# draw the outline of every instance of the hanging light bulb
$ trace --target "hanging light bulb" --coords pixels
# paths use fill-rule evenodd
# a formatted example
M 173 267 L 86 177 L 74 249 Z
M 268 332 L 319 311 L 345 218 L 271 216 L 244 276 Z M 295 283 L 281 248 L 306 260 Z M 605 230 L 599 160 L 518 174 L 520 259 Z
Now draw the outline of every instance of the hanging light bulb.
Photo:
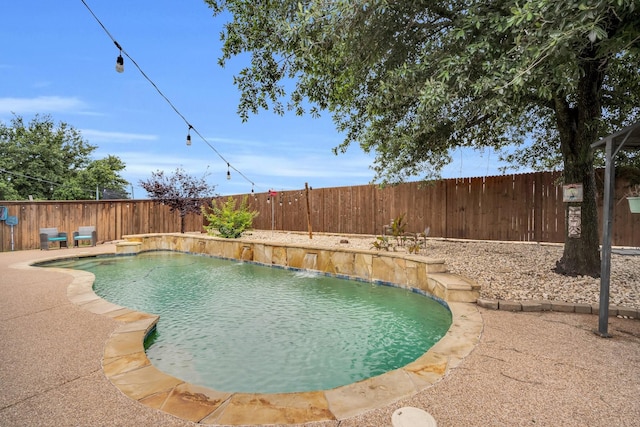
M 186 140 L 186 144 L 187 146 L 191 146 L 191 139 L 190 130 L 192 127 L 193 126 L 189 125 L 188 134 Z
M 117 56 L 116 64 L 115 68 L 118 73 L 120 73 L 124 72 L 124 60 L 122 56 L 122 48 L 119 43 L 115 40 L 114 41 L 115 46 L 119 49 L 120 53 L 118 57 Z
M 124 71 L 124 61 L 122 56 L 121 54 L 117 57 L 115 69 L 119 73 L 125 72 Z
M 231 178 L 230 169 L 229 171 L 230 165 L 231 164 L 227 163 L 228 167 L 227 176 L 227 180 L 230 180 Z

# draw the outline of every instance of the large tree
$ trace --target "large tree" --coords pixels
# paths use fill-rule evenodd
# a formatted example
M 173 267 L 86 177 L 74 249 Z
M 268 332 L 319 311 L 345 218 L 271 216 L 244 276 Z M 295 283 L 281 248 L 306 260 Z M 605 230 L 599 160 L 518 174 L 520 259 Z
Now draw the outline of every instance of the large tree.
M 105 158 L 91 161 L 87 167 L 79 171 L 76 176 L 66 181 L 54 191 L 53 198 L 59 200 L 76 200 L 87 198 L 87 191 L 91 195 L 98 191 L 97 197 L 101 199 L 128 199 L 129 195 L 126 189 L 130 183 L 119 175 L 119 172 L 125 169 L 127 165 L 117 156 L 109 155 Z
M 557 264 L 558 271 L 570 274 L 599 274 L 598 227 L 591 142 L 637 117 L 640 98 L 640 19 L 637 0 L 598 1 L 580 0 L 448 0 L 387 1 L 383 0 L 266 0 L 250 2 L 242 0 L 205 0 L 217 15 L 226 11 L 232 15 L 221 36 L 224 42 L 220 65 L 248 51 L 252 62 L 234 79 L 241 92 L 239 115 L 246 120 L 249 114 L 271 108 L 282 114 L 287 108 L 301 114 L 330 110 L 338 129 L 347 136 L 336 152 L 345 150 L 353 141 L 376 156 L 373 167 L 380 182 L 398 182 L 417 175 L 433 179 L 451 159 L 450 154 L 457 147 L 490 147 L 499 150 L 520 145 L 524 148 L 510 159 L 529 166 L 561 154 L 565 183 L 582 183 L 585 197 L 581 204 L 582 230 L 580 238 L 566 238 L 563 257 Z
M 97 147 L 88 143 L 74 127 L 62 122 L 55 124 L 50 116 L 36 115 L 29 123 L 25 123 L 23 117 L 15 116 L 8 125 L 0 121 L 0 199 L 5 200 L 25 199 L 31 196 L 36 199 L 53 200 L 77 200 L 94 198 L 96 188 L 116 191 L 126 197 L 127 181 L 118 174 L 126 167 L 117 156 L 109 156 L 103 159 L 93 160 L 91 155 Z

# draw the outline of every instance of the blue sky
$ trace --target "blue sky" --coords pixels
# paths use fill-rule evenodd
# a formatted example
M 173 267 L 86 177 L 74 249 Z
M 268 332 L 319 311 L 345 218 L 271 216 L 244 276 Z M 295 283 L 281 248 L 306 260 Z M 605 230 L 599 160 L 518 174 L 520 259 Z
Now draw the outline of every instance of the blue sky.
M 0 120 L 8 125 L 14 113 L 30 121 L 36 113 L 50 115 L 55 122 L 65 122 L 79 130 L 88 142 L 97 146 L 94 157 L 118 156 L 128 165 L 122 176 L 132 183 L 135 198 L 146 198 L 146 193 L 138 184 L 157 170 L 171 172 L 180 166 L 194 176 L 205 176 L 221 195 L 249 193 L 254 182 L 256 191 L 302 189 L 306 181 L 314 188 L 368 184 L 375 176 L 369 167 L 374 159 L 354 144 L 346 154 L 335 156 L 330 150 L 342 142 L 327 112 L 319 119 L 288 114 L 283 117 L 264 110 L 243 123 L 237 114 L 239 94 L 232 77 L 242 68 L 247 57 L 233 59 L 224 69 L 216 63 L 221 51 L 220 33 L 226 17 L 214 17 L 203 0 L 85 0 L 110 33 L 186 119 L 232 166 L 244 174 L 248 181 L 231 169 L 231 180 L 226 180 L 227 164 L 192 131 L 192 146 L 186 147 L 187 125 L 125 56 L 125 73 L 114 71 L 118 49 L 80 0 L 39 1 L 21 0 L 3 3 L 0 30 L 2 45 L 0 59 Z M 453 154 L 454 162 L 443 171 L 443 177 L 498 175 L 498 155 L 488 152 L 460 151 Z

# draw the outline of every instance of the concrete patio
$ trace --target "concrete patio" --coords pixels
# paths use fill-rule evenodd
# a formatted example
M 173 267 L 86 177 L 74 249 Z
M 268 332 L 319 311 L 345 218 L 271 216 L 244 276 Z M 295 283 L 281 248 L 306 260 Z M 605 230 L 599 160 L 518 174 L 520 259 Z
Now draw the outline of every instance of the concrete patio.
M 640 418 L 640 320 L 610 318 L 611 339 L 600 338 L 591 331 L 597 327 L 597 316 L 571 313 L 494 311 L 479 308 L 484 324 L 479 345 L 459 365 L 438 383 L 408 398 L 343 420 L 307 424 L 317 426 L 390 426 L 392 412 L 403 405 L 420 407 L 432 414 L 440 426 L 515 425 L 633 426 Z M 28 262 L 52 257 L 115 252 L 115 244 L 45 251 L 36 250 L 0 253 L 0 383 L 0 426 L 191 426 L 195 424 L 141 404 L 127 397 L 106 378 L 102 366 L 105 345 L 120 323 L 112 318 L 92 313 L 69 301 L 66 289 L 73 279 L 71 275 L 39 268 L 14 268 Z

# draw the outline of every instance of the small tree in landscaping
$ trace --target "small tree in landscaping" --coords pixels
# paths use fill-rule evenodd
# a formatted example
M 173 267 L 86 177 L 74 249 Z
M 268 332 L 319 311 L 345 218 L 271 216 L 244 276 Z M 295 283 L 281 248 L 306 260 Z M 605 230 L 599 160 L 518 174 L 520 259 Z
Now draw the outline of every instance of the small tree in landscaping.
M 429 226 L 421 233 L 407 233 L 406 230 L 407 224 L 404 219 L 406 214 L 402 213 L 393 220 L 389 226 L 384 227 L 389 230 L 395 239 L 395 244 L 389 240 L 389 237 L 385 235 L 376 237 L 376 239 L 372 244 L 372 249 L 383 250 L 387 251 L 391 250 L 395 251 L 398 246 L 404 247 L 410 254 L 418 254 L 422 248 L 426 247 L 426 238 L 429 232 Z
M 241 236 L 244 231 L 252 227 L 253 220 L 258 214 L 258 212 L 249 210 L 247 203 L 248 197 L 244 196 L 240 207 L 236 210 L 236 201 L 233 197 L 229 197 L 226 202 L 212 200 L 211 207 L 202 206 L 202 213 L 209 223 L 205 228 L 209 234 L 214 234 L 214 231 L 218 231 L 221 236 L 225 238 L 236 238 Z
M 181 233 L 184 233 L 184 217 L 190 213 L 201 214 L 201 200 L 206 197 L 211 195 L 216 187 L 207 184 L 204 177 L 200 178 L 196 178 L 187 174 L 182 168 L 177 168 L 173 175 L 169 176 L 165 175 L 163 171 L 159 171 L 153 172 L 151 178 L 145 181 L 140 181 L 140 185 L 144 188 L 152 199 L 159 203 L 169 206 L 171 211 L 176 210 L 179 212 L 181 223 Z

